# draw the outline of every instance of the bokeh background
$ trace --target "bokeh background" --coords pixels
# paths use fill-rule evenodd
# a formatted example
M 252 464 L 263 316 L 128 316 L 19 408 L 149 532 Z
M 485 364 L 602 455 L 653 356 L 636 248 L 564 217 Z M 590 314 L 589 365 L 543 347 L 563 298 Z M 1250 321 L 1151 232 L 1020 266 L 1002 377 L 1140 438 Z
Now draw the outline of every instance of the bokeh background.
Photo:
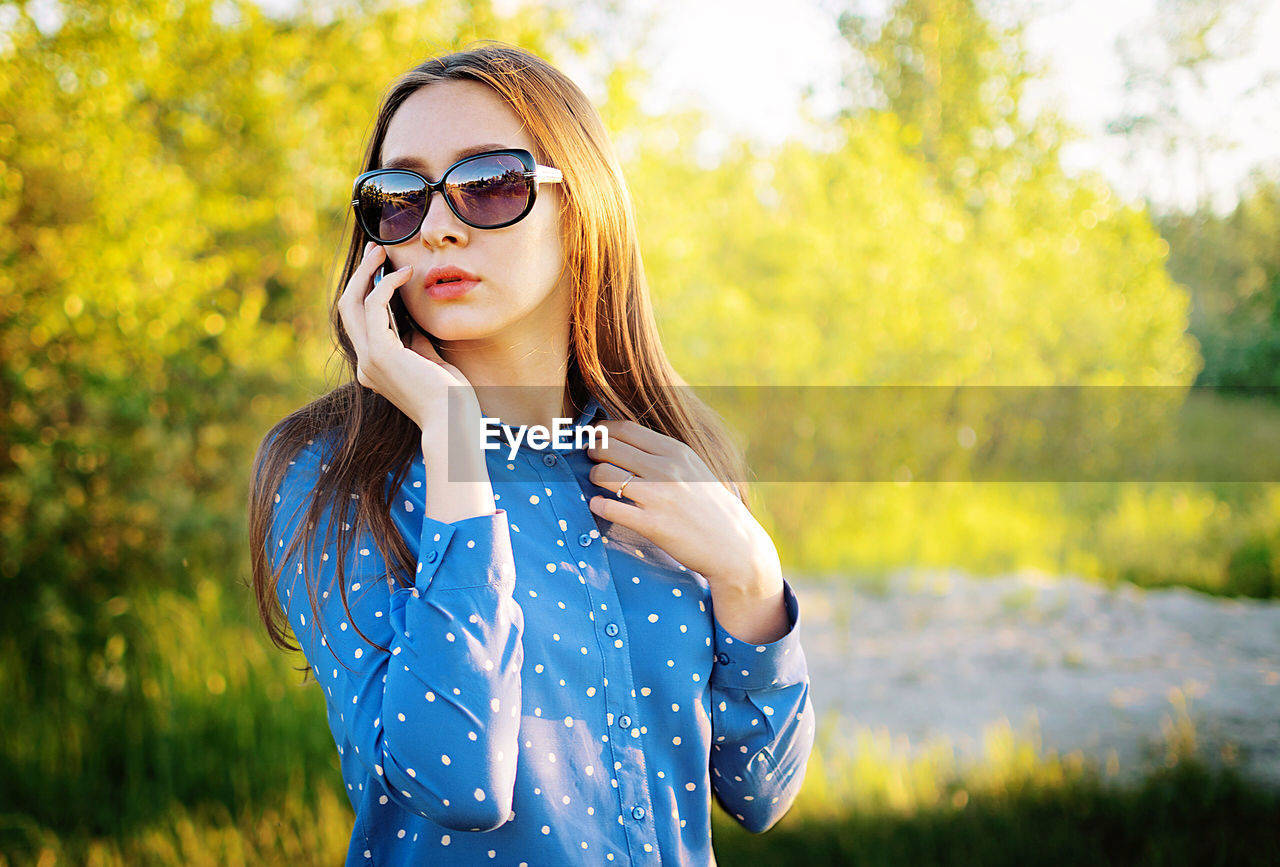
M 249 597 L 246 506 L 251 455 L 271 424 L 335 383 L 326 318 L 360 152 L 384 86 L 417 59 L 487 37 L 527 46 L 568 69 L 598 104 L 622 152 L 640 224 L 652 294 L 668 352 L 688 382 L 725 385 L 1169 385 L 1214 452 L 1220 424 L 1252 433 L 1265 449 L 1280 413 L 1280 178 L 1261 117 L 1276 111 L 1275 72 L 1245 55 L 1274 3 L 1155 0 L 1097 55 L 1124 73 L 1111 90 L 1077 71 L 1054 79 L 1041 45 L 1087 37 L 1100 4 L 903 0 L 721 5 L 615 3 L 439 0 L 410 4 L 181 0 L 93 3 L 0 2 L 0 795 L 0 863 L 337 863 L 352 823 L 319 695 L 266 640 Z M 879 737 L 848 753 L 823 731 L 799 803 L 772 832 L 753 839 L 717 815 L 716 848 L 722 863 L 1264 863 L 1278 855 L 1275 789 L 1236 774 L 1229 756 L 1200 754 L 1184 701 L 1173 701 L 1163 749 L 1149 773 L 1118 788 L 1084 760 L 998 737 L 975 766 L 896 751 Z M 1217 597 L 1269 600 L 1280 592 L 1280 487 L 1273 483 L 1115 483 L 759 485 L 754 495 L 794 584 L 872 589 L 904 571 L 959 570 L 977 580 L 1028 570 L 1108 587 L 1187 588 Z M 762 89 L 756 126 L 727 121 L 736 61 L 746 90 L 762 77 L 803 86 L 779 105 Z M 748 59 L 722 52 L 747 20 L 777 22 L 778 42 Z M 1115 106 L 1101 131 L 1084 129 L 1066 110 L 1093 94 Z M 672 69 L 712 81 L 710 102 L 671 87 Z M 1262 110 L 1223 123 L 1193 107 L 1247 103 Z M 791 38 L 797 19 L 827 35 L 811 44 Z M 1260 651 L 1280 660 L 1274 619 Z M 1191 386 L 1244 386 L 1228 395 Z

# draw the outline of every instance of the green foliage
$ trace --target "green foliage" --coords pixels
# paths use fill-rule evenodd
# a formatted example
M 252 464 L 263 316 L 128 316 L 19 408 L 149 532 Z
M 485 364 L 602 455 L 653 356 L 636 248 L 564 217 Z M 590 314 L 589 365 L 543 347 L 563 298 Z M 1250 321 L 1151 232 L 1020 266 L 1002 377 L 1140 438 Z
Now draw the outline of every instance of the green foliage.
M 627 133 L 648 144 L 627 166 L 641 226 L 647 268 L 665 340 L 678 368 L 693 383 L 724 385 L 1168 385 L 1168 400 L 1177 403 L 1201 366 L 1196 344 L 1186 333 L 1190 298 L 1164 271 L 1168 250 L 1143 208 L 1121 203 L 1097 176 L 1067 177 L 1056 159 L 1060 132 L 1049 120 L 1023 121 L 1016 110 L 1026 72 L 1014 34 L 977 18 L 970 3 L 895 3 L 878 34 L 846 17 L 846 33 L 870 58 L 882 103 L 848 111 L 822 148 L 795 142 L 771 153 L 738 146 L 716 167 L 695 165 L 687 155 L 700 127 L 698 117 L 628 118 Z M 1169 570 L 1143 569 L 1137 524 L 1114 536 L 1114 559 L 1098 556 L 1095 545 L 1110 511 L 1121 508 L 1123 486 L 1112 485 L 1089 496 L 1047 485 L 762 485 L 759 498 L 786 563 L 795 569 L 875 574 L 903 564 L 956 565 L 986 573 L 1022 567 L 1165 582 Z M 819 418 L 805 429 L 761 407 L 745 437 L 818 464 L 875 457 L 881 440 L 917 427 L 918 417 L 902 405 L 872 416 L 864 428 Z M 977 429 L 994 435 L 1024 414 L 1006 404 L 1001 414 L 979 411 Z M 1207 535 L 1193 542 L 1220 570 L 1233 548 Z M 1189 564 L 1177 577 L 1196 586 L 1231 586 Z M 1077 419 L 1080 434 L 1109 436 L 1102 416 Z M 1152 432 L 1134 429 L 1125 445 L 1142 449 Z M 1142 525 L 1142 533 L 1160 521 L 1157 508 Z M 822 478 L 820 465 L 802 477 Z
M 252 451 L 269 425 L 324 388 L 328 309 L 363 139 L 385 84 L 421 57 L 484 37 L 504 38 L 562 60 L 584 48 L 568 31 L 568 15 L 532 7 L 502 17 L 487 0 L 437 0 L 403 7 L 361 2 L 340 12 L 305 3 L 290 17 L 270 18 L 249 0 L 62 5 L 62 22 L 41 31 L 24 2 L 0 37 L 0 418 L 0 671 L 4 835 L 24 854 L 48 847 L 75 861 L 332 861 L 350 824 L 315 693 L 296 698 L 286 662 L 266 646 L 244 593 L 247 474 Z M 1026 71 L 1015 31 L 998 29 L 965 0 L 904 0 L 877 34 L 845 18 L 847 33 L 870 57 L 880 101 L 849 110 L 820 144 L 792 142 L 772 152 L 736 144 L 716 166 L 688 158 L 704 124 L 696 114 L 651 118 L 640 113 L 633 88 L 643 73 L 630 58 L 612 64 L 602 111 L 624 154 L 660 324 L 670 355 L 689 382 L 744 385 L 1027 384 L 1166 384 L 1176 398 L 1200 369 L 1186 294 L 1164 272 L 1167 249 L 1144 210 L 1119 202 L 1097 177 L 1067 178 L 1056 161 L 1062 129 L 1017 114 Z M 763 513 L 790 569 L 870 573 L 912 563 L 995 571 L 1025 566 L 1266 596 L 1280 587 L 1280 502 L 1272 491 L 1129 492 L 1117 486 L 763 485 Z M 1274 190 L 1263 194 L 1198 257 L 1230 262 L 1241 318 L 1273 319 L 1277 269 L 1250 270 L 1275 251 Z M 796 430 L 795 446 L 816 461 L 837 459 L 829 438 L 868 448 L 877 431 Z M 58 840 L 98 834 L 123 842 L 60 850 Z M 910 411 L 881 421 L 910 428 Z M 302 786 L 315 798 L 285 800 Z
M 755 154 L 743 146 L 713 169 L 692 164 L 687 155 L 695 119 L 662 120 L 663 133 L 628 167 L 644 237 L 646 262 L 666 339 L 685 378 L 698 383 L 807 384 L 1190 384 L 1199 366 L 1195 343 L 1185 336 L 1190 301 L 1163 271 L 1167 250 L 1144 211 L 1118 202 L 1098 177 L 1068 178 L 1058 164 L 1059 129 L 1049 120 L 1023 122 L 1017 110 L 1026 71 L 1016 31 L 1002 31 L 976 13 L 972 0 L 901 0 L 875 38 L 851 15 L 842 19 L 855 48 L 866 55 L 887 106 L 852 109 L 830 134 L 833 146 L 823 150 L 792 142 L 777 153 Z
M 262 430 L 318 385 L 327 336 L 323 311 L 350 184 L 381 89 L 415 57 L 488 33 L 539 45 L 537 34 L 553 29 L 554 19 L 499 22 L 487 2 L 442 2 L 423 8 L 370 11 L 357 29 L 344 22 L 265 18 L 255 4 L 194 0 L 177 11 L 162 3 L 68 5 L 60 27 L 42 34 L 21 4 L 0 71 L 0 164 L 4 193 L 0 239 L 0 397 L 9 411 L 0 423 L 0 575 L 8 600 L 0 624 L 25 634 L 61 623 L 91 632 L 92 611 L 109 597 L 142 586 L 183 586 L 190 568 L 227 565 L 228 539 L 244 539 L 245 468 Z
M 197 581 L 190 594 L 160 588 L 110 600 L 100 613 L 111 624 L 112 638 L 86 662 L 95 679 L 87 684 L 58 676 L 70 668 L 28 670 L 25 649 L 9 636 L 0 641 L 0 689 L 6 697 L 0 719 L 8 738 L 0 763 L 0 853 L 35 855 L 51 840 L 126 839 L 140 851 L 126 861 L 156 863 L 193 863 L 162 847 L 183 849 L 195 813 L 200 824 L 241 811 L 261 816 L 287 800 L 296 812 L 340 814 L 333 829 L 298 828 L 291 839 L 272 840 L 278 828 L 257 823 L 233 834 L 238 852 L 253 839 L 277 852 L 310 840 L 345 848 L 350 829 L 349 804 L 336 805 L 343 796 L 332 739 L 324 723 L 323 697 L 312 679 L 306 687 L 291 666 L 305 664 L 300 657 L 288 660 L 260 637 L 261 627 L 241 587 L 224 585 L 222 575 Z M 204 863 L 232 863 L 210 855 L 223 843 L 210 839 L 201 843 L 211 851 L 190 854 Z M 91 686 L 96 683 L 107 688 L 113 700 L 103 701 Z M 156 826 L 170 830 L 157 836 Z
M 317 688 L 302 689 L 301 680 L 275 648 L 261 639 L 255 611 L 241 588 L 205 578 L 188 593 L 159 589 L 113 598 L 99 611 L 111 636 L 101 650 L 90 650 L 84 663 L 90 677 L 78 681 L 66 677 L 79 645 L 59 641 L 54 665 L 37 670 L 26 665 L 27 650 L 10 636 L 0 642 L 0 688 L 5 696 L 0 722 L 10 739 L 0 757 L 0 816 L 26 815 L 34 824 L 62 833 L 112 836 L 144 827 L 166 814 L 174 802 L 193 808 L 275 804 L 286 790 L 312 792 L 336 778 L 336 755 L 323 719 L 323 699 Z M 0 844 L 15 835 L 14 828 L 3 828 Z
M 1023 87 L 1034 75 L 1021 40 L 1021 27 L 1000 25 L 982 13 L 976 0 L 901 0 L 892 4 L 878 29 L 868 17 L 848 10 L 839 16 L 840 29 L 864 64 L 845 82 L 862 106 L 873 105 L 896 116 L 904 127 L 906 151 L 924 161 L 947 192 L 976 191 L 993 181 L 1006 185 L 1029 167 L 1055 163 L 1059 131 L 1048 116 L 1028 122 L 1020 113 Z
M 490 35 L 548 50 L 562 16 L 532 10 L 500 19 L 486 0 L 441 0 L 425 6 L 359 9 L 359 27 L 303 7 L 294 18 L 271 19 L 248 0 L 148 3 L 65 5 L 42 32 L 26 2 L 4 6 L 12 15 L 0 41 L 0 398 L 7 410 L 0 420 L 0 628 L 8 649 L 2 683 L 13 720 L 7 730 L 38 745 L 33 751 L 5 748 L 0 811 L 29 810 L 55 826 L 96 828 L 167 806 L 149 798 L 144 782 L 175 773 L 174 742 L 196 731 L 206 734 L 206 762 L 191 764 L 190 780 L 216 776 L 226 753 L 261 746 L 221 715 L 185 707 L 169 685 L 148 677 L 146 659 L 181 644 L 185 636 L 150 634 L 111 610 L 158 590 L 194 591 L 191 574 L 217 574 L 226 587 L 246 579 L 247 476 L 253 450 L 267 427 L 320 388 L 328 340 L 326 308 L 351 185 L 382 89 L 391 78 L 428 54 Z M 274 784 L 265 776 L 253 781 L 225 780 L 212 789 L 242 796 Z M 69 720 L 94 723 L 97 730 L 52 737 Z M 202 786 L 168 782 L 165 792 L 186 799 Z M 122 775 L 131 781 L 130 798 L 111 797 Z
M 1280 583 L 1280 486 L 1272 482 L 1200 482 L 966 483 L 905 481 L 855 484 L 769 483 L 756 486 L 762 513 L 779 546 L 783 562 L 796 571 L 878 578 L 908 564 L 924 567 L 961 568 L 975 574 L 999 574 L 1021 569 L 1082 575 L 1108 582 L 1125 581 L 1148 587 L 1182 585 L 1218 595 L 1272 597 Z M 1199 390 L 1190 395 L 1179 418 L 1182 430 L 1176 434 L 1198 478 L 1214 478 L 1213 470 L 1225 470 L 1224 478 L 1249 478 L 1276 438 L 1280 412 L 1272 403 L 1240 399 L 1230 400 Z M 1232 439 L 1223 440 L 1223 429 L 1234 431 Z
M 815 153 L 793 143 L 771 158 L 740 151 L 712 171 L 689 166 L 678 151 L 634 167 L 631 174 L 647 249 L 646 262 L 670 350 L 690 381 L 747 384 L 1188 384 L 1198 365 L 1194 346 L 1184 335 L 1188 301 L 1162 270 L 1165 247 L 1142 212 L 1117 203 L 1097 180 L 1071 181 L 1046 168 L 1037 182 L 995 189 L 979 217 L 930 183 L 926 168 L 904 151 L 903 131 L 891 114 L 844 122 L 839 150 Z
M 1196 384 L 1260 389 L 1273 399 L 1280 399 L 1280 294 L 1280 182 L 1260 180 L 1229 214 L 1221 217 L 1206 208 L 1189 215 L 1169 215 L 1159 219 L 1160 230 L 1172 248 L 1168 267 L 1173 278 L 1189 288 L 1195 303 L 1190 329 L 1202 345 L 1206 365 Z
M 830 819 L 787 820 L 762 837 L 752 837 L 723 820 L 715 826 L 717 858 L 723 863 L 834 865 L 858 864 L 885 867 L 902 864 L 942 865 L 1079 865 L 1083 864 L 1188 865 L 1216 864 L 1265 865 L 1274 863 L 1280 844 L 1269 816 L 1277 807 L 1275 794 L 1255 786 L 1235 774 L 1188 763 L 1158 774 L 1131 790 L 1116 790 L 1087 775 L 1069 774 L 1066 782 L 1047 785 L 1031 780 L 1014 780 L 1008 787 L 972 792 L 959 782 L 954 788 L 955 803 L 913 812 L 852 810 Z

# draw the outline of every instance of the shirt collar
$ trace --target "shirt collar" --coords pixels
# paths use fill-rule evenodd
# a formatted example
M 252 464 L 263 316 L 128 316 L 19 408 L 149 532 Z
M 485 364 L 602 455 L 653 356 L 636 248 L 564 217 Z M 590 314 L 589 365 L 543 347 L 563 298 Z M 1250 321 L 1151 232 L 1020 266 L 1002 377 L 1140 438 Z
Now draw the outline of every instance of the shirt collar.
M 605 419 L 610 419 L 611 417 L 595 398 L 592 396 L 575 423 L 575 427 L 585 426 L 592 423 L 598 417 Z

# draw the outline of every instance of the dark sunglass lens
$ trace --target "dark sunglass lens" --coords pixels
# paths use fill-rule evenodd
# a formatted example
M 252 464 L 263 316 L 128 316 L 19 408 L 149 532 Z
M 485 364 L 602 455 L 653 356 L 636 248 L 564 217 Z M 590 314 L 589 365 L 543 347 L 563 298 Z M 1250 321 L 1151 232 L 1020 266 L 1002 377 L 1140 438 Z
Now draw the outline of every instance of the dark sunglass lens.
M 519 158 L 511 155 L 496 154 L 469 161 L 455 168 L 446 181 L 445 191 L 458 212 L 467 220 L 478 226 L 498 226 L 516 219 L 527 207 L 532 186 L 525 176 L 526 168 Z
M 407 173 L 388 173 L 371 178 L 362 183 L 357 192 L 358 207 L 363 226 L 380 241 L 398 240 L 415 231 L 422 221 L 427 190 L 421 179 Z

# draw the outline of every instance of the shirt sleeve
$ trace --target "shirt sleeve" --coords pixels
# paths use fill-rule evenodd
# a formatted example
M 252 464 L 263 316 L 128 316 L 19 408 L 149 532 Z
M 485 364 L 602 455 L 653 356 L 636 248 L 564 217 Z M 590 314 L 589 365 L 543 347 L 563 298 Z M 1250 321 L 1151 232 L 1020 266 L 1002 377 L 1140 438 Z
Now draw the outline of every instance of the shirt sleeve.
M 290 625 L 326 696 L 330 725 L 347 768 L 345 749 L 353 750 L 371 783 L 384 789 L 381 797 L 440 825 L 458 830 L 492 830 L 507 821 L 512 806 L 520 724 L 523 612 L 513 598 L 515 571 L 505 510 L 444 524 L 422 514 L 419 559 L 412 586 L 401 588 L 394 584 L 367 528 L 355 537 L 343 564 L 349 614 L 336 587 L 337 544 L 325 540 L 333 510 L 324 511 L 313 550 L 299 549 L 285 566 L 276 590 Z M 317 479 L 328 469 L 319 446 L 308 446 L 293 461 L 277 495 L 272 532 L 267 541 L 277 567 L 306 512 Z M 316 580 L 314 612 L 305 580 Z M 360 632 L 390 650 L 383 652 L 360 636 Z
M 791 586 L 784 580 L 784 602 L 791 627 L 787 634 L 772 643 L 759 645 L 736 640 L 715 620 L 715 662 L 711 678 L 712 708 L 712 730 L 711 775 L 712 789 L 722 806 L 746 829 L 756 834 L 768 830 L 790 807 L 800 788 L 814 739 L 816 721 L 810 700 L 807 665 L 799 639 L 799 607 Z

